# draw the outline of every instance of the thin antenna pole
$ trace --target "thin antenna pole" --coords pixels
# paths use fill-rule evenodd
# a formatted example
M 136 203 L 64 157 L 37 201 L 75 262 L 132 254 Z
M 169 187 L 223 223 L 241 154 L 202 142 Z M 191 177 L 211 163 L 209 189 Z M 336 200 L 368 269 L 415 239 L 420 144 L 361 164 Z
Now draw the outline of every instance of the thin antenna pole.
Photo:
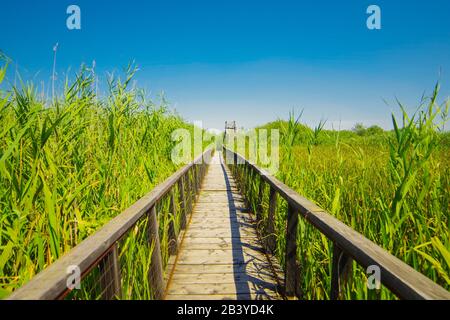
M 92 65 L 92 70 L 94 83 L 93 83 L 95 94 L 95 100 L 98 101 L 98 84 L 96 74 L 95 72 L 96 62 L 97 61 L 93 60 Z
M 42 79 L 41 84 L 41 98 L 43 102 L 45 99 L 45 93 L 44 82 Z M 45 103 L 44 104 L 45 106 Z
M 15 68 L 14 83 L 14 87 L 17 88 L 17 82 L 18 68 L 18 64 L 16 60 L 15 64 Z
M 56 44 L 53 48 L 54 56 L 53 63 L 52 80 L 52 99 L 54 102 L 55 96 L 55 89 L 56 71 L 56 56 L 58 47 L 58 43 L 56 43 Z

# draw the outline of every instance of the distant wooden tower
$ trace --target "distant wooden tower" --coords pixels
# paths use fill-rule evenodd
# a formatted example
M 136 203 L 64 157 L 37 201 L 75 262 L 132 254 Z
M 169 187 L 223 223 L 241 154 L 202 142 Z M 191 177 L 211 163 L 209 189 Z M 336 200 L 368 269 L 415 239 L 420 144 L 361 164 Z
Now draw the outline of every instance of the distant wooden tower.
M 227 138 L 228 135 L 233 136 L 236 134 L 237 130 L 236 121 L 226 121 L 225 124 L 224 141 L 225 142 Z

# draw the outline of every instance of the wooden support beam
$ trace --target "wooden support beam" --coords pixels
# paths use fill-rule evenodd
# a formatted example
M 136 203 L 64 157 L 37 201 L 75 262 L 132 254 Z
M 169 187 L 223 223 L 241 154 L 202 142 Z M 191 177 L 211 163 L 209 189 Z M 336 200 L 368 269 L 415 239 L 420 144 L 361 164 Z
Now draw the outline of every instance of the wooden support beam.
M 258 222 L 260 222 L 262 218 L 263 214 L 263 210 L 264 206 L 263 205 L 264 195 L 264 191 L 265 185 L 264 181 L 260 176 L 259 183 L 258 198 L 257 202 L 257 206 L 256 215 Z
M 237 183 L 239 183 L 239 166 L 237 158 L 237 157 L 238 156 L 234 157 L 234 161 L 236 162 L 234 162 L 235 176 L 234 174 Z
M 170 201 L 169 210 L 171 215 L 172 215 L 169 220 L 168 231 L 168 251 L 170 255 L 174 255 L 177 253 L 178 249 L 178 242 L 177 244 L 178 239 L 176 230 L 175 225 L 177 217 L 175 198 L 175 192 L 173 187 L 170 193 Z
M 121 298 L 121 280 L 120 263 L 119 259 L 117 243 L 115 243 L 110 250 L 100 262 L 99 264 L 100 274 L 100 280 L 101 296 L 103 300 L 112 300 Z
M 266 238 L 266 245 L 269 250 L 269 251 L 274 252 L 276 248 L 276 244 L 275 225 L 274 227 L 275 219 L 275 214 L 277 206 L 277 193 L 274 187 L 270 185 L 269 198 L 269 203 L 267 220 L 266 231 L 265 240 Z
M 193 186 L 191 178 L 190 170 L 186 173 L 185 177 L 187 186 L 187 191 L 186 195 L 188 204 L 188 208 L 187 213 L 191 214 L 193 209 L 193 202 L 192 198 L 193 190 Z
M 192 193 L 193 201 L 195 201 L 195 199 L 198 189 L 197 178 L 196 169 L 196 165 L 194 164 L 191 170 L 192 176 L 192 182 L 193 186 Z
M 245 165 L 244 163 L 244 168 L 245 182 L 244 180 L 245 190 L 244 197 L 247 199 L 249 204 L 251 205 L 251 200 L 255 198 L 252 195 L 252 188 L 251 190 L 252 182 L 252 171 L 250 166 L 247 162 Z M 253 212 L 254 212 L 253 208 L 251 208 Z
M 186 205 L 185 190 L 185 185 L 184 181 L 186 176 L 182 176 L 178 182 L 179 199 L 180 205 L 180 227 L 183 231 L 186 227 L 187 219 Z
M 200 192 L 201 184 L 201 166 L 202 165 L 198 164 L 196 166 L 195 164 L 196 172 L 197 188 L 197 194 L 196 192 L 197 196 Z
M 148 222 L 148 228 L 150 244 L 153 248 L 150 267 L 148 275 L 148 280 L 153 293 L 155 299 L 159 300 L 163 298 L 165 288 L 165 284 L 164 280 L 162 259 L 159 234 L 159 229 L 156 210 L 156 206 L 153 206 L 149 213 Z
M 248 167 L 246 162 L 245 161 L 242 165 L 242 178 L 243 192 L 245 197 L 247 193 L 247 184 L 248 178 L 247 171 Z
M 345 253 L 338 245 L 334 244 L 333 247 L 332 273 L 331 282 L 331 286 L 330 299 L 337 300 L 341 298 L 342 289 L 347 281 L 352 268 L 352 261 L 351 257 L 345 254 Z

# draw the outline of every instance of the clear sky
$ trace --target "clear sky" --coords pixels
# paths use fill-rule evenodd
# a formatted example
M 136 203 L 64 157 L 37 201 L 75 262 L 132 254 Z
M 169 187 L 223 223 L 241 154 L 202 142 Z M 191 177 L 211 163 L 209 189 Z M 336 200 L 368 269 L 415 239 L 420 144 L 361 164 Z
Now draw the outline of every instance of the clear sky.
M 181 115 L 191 121 L 202 120 L 205 127 L 223 128 L 225 120 L 236 120 L 240 126 L 251 127 L 280 117 L 286 118 L 290 110 L 304 110 L 304 121 L 313 125 L 321 119 L 327 119 L 330 126 L 350 128 L 356 121 L 390 128 L 390 112 L 397 109 L 393 98 L 397 98 L 414 108 L 425 90 L 429 94 L 437 80 L 442 82 L 441 101 L 450 94 L 450 0 L 412 1 L 393 0 L 303 1 L 188 0 L 182 1 L 164 0 L 158 1 L 56 0 L 0 0 L 0 49 L 16 63 L 23 78 L 49 82 L 52 65 L 52 46 L 59 42 L 57 66 L 60 81 L 65 71 L 77 69 L 81 63 L 91 64 L 95 59 L 98 74 L 121 69 L 134 59 L 141 70 L 137 75 L 138 84 L 154 94 L 162 91 Z M 381 7 L 382 30 L 369 30 L 366 26 L 366 9 L 371 3 Z M 81 7 L 81 30 L 68 30 L 66 26 L 66 9 L 71 3 Z M 8 77 L 11 82 L 15 68 L 13 64 Z

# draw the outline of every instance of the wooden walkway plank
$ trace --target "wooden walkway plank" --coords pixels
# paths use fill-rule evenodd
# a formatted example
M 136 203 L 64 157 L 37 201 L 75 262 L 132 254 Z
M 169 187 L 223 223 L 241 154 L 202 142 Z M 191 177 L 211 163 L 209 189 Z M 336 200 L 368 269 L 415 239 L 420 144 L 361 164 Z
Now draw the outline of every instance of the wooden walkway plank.
M 233 177 L 223 162 L 221 152 L 217 152 L 214 157 L 202 184 L 200 192 L 179 248 L 179 253 L 174 262 L 173 271 L 169 279 L 165 298 L 169 300 L 182 300 L 215 299 L 219 300 L 240 299 L 248 300 L 253 299 L 282 299 L 278 291 L 283 281 L 281 269 L 270 255 L 266 253 L 258 237 L 253 215 L 249 211 Z

